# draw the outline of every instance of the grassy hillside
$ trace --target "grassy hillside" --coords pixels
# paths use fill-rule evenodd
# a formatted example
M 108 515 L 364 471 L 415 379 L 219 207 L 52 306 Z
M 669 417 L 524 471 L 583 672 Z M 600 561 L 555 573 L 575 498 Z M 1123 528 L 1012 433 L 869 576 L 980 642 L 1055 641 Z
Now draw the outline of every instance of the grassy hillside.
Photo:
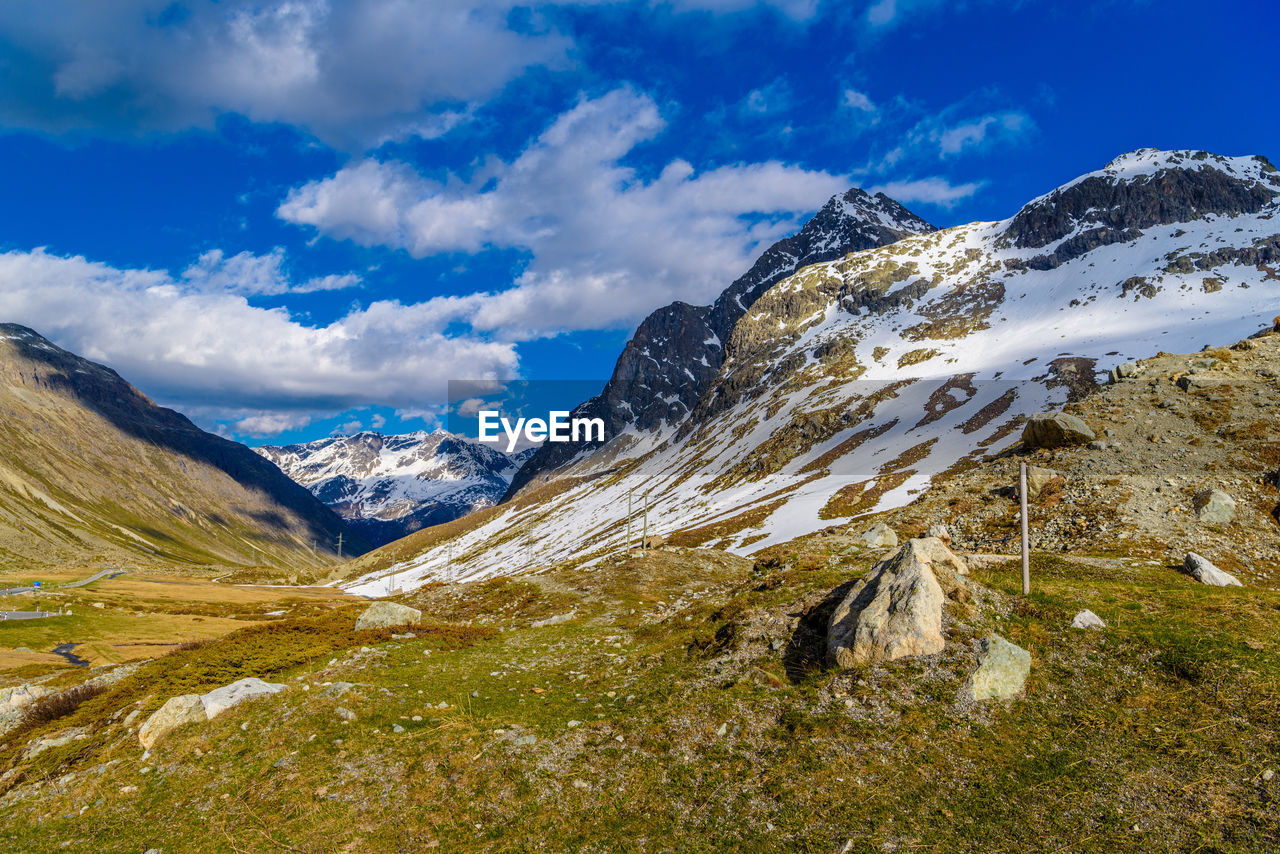
M 1035 556 L 1033 597 L 1022 599 L 1015 565 L 985 564 L 973 576 L 990 591 L 977 618 L 948 625 L 948 652 L 842 672 L 822 660 L 822 631 L 835 599 L 875 558 L 838 534 L 778 548 L 755 564 L 708 550 L 659 550 L 586 570 L 563 568 L 534 577 L 425 588 L 409 598 L 428 622 L 409 639 L 352 631 L 356 608 L 269 624 L 161 658 L 63 717 L 6 735 L 0 748 L 0 841 L 21 851 L 335 851 L 958 851 L 1089 850 L 1258 852 L 1280 846 L 1277 727 L 1280 723 L 1280 664 L 1274 654 L 1280 593 L 1201 587 L 1168 566 L 1141 559 Z M 214 721 L 177 730 L 145 757 L 134 731 L 169 695 L 210 689 L 246 674 L 289 683 L 283 694 L 239 706 Z M 958 699 L 959 684 L 973 666 L 972 641 L 992 629 L 1030 650 L 1034 661 L 1025 699 L 977 704 Z M 1098 633 L 1068 628 L 1071 615 L 1090 607 L 1110 624 Z M 39 739 L 69 733 L 84 737 L 28 756 Z M 344 680 L 356 686 L 340 697 L 324 696 L 327 684 Z
M 0 323 L 0 567 L 96 567 L 116 565 L 193 566 L 261 566 L 292 571 L 335 564 L 337 537 L 344 535 L 346 554 L 358 553 L 364 546 L 326 506 L 245 447 L 204 432 L 178 413 L 157 406 L 112 371 L 59 349 L 24 327 Z

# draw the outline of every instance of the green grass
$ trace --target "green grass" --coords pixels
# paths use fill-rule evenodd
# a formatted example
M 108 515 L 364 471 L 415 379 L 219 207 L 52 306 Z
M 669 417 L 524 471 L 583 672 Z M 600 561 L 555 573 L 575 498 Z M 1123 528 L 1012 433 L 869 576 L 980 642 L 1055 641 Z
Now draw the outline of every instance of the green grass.
M 991 628 L 1033 651 L 1034 665 L 1026 699 L 972 708 L 955 702 L 965 674 L 962 654 L 944 666 L 910 660 L 843 673 L 815 660 L 793 679 L 783 665 L 802 627 L 820 623 L 825 594 L 866 569 L 863 562 L 832 564 L 820 544 L 779 553 L 761 564 L 704 565 L 702 580 L 684 555 L 554 574 L 548 579 L 424 591 L 418 600 L 436 620 L 464 614 L 511 630 L 435 626 L 412 640 L 355 637 L 349 613 L 252 629 L 156 661 L 112 696 L 93 698 L 54 730 L 249 674 L 290 682 L 290 691 L 170 735 L 143 765 L 137 740 L 118 727 L 23 763 L 4 753 L 6 764 L 46 783 L 40 797 L 0 808 L 0 840 L 16 850 L 124 851 L 154 845 L 167 851 L 837 851 L 850 839 L 853 851 L 1263 851 L 1280 849 L 1277 781 L 1262 782 L 1261 770 L 1279 765 L 1280 673 L 1274 654 L 1280 597 L 1263 591 L 1204 589 L 1166 567 L 1093 567 L 1037 556 L 1034 596 L 1022 601 L 1017 566 L 974 572 L 979 581 L 1006 595 L 999 619 L 951 632 L 956 650 Z M 1080 607 L 1090 607 L 1110 624 L 1102 633 L 1066 628 Z M 656 609 L 704 583 L 715 590 L 678 611 Z M 322 683 L 342 679 L 361 685 L 341 699 L 321 698 Z M 776 651 L 759 635 L 777 619 L 790 646 Z M 579 615 L 569 623 L 533 629 L 530 621 L 574 609 Z M 359 718 L 344 725 L 334 711 L 341 704 Z M 101 776 L 91 769 L 112 758 L 121 762 Z M 349 655 L 364 644 L 386 655 Z M 69 771 L 77 776 L 62 788 L 52 782 Z

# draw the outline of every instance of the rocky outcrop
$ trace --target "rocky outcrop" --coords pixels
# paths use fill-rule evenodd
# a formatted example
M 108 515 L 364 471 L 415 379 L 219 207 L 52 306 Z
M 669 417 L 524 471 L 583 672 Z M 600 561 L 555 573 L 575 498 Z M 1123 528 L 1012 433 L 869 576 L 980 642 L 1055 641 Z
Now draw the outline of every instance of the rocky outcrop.
M 196 694 L 187 694 L 171 698 L 147 719 L 139 730 L 138 737 L 143 747 L 148 750 L 169 732 L 187 724 L 204 722 L 208 719 L 201 696 Z
M 398 603 L 387 601 L 380 601 L 373 604 L 358 617 L 354 627 L 356 631 L 384 628 L 421 625 L 421 611 Z
M 212 720 L 226 710 L 245 701 L 264 696 L 269 696 L 285 689 L 286 685 L 278 683 L 269 683 L 257 678 L 249 677 L 237 681 L 209 692 L 201 697 L 207 719 Z
M 1236 577 L 1220 569 L 1210 561 L 1202 556 L 1195 553 L 1188 553 L 1184 561 L 1184 571 L 1189 575 L 1205 585 L 1222 587 L 1231 586 L 1243 586 Z
M 1049 449 L 1086 444 L 1095 440 L 1096 436 L 1092 429 L 1080 419 L 1067 413 L 1039 413 L 1030 417 L 1024 427 L 1022 439 L 1027 448 L 1034 449 Z
M 1009 700 L 1022 692 L 1031 667 L 1031 657 L 1030 652 L 993 633 L 982 641 L 978 667 L 970 676 L 963 692 L 974 701 L 982 701 L 990 699 Z
M 828 653 L 839 666 L 848 667 L 861 663 L 888 661 L 903 657 L 935 654 L 943 650 L 942 622 L 943 608 L 947 598 L 968 599 L 963 576 L 968 573 L 964 563 L 936 538 L 912 539 L 894 556 L 876 565 L 866 577 L 858 581 L 832 614 L 828 628 L 827 641 Z

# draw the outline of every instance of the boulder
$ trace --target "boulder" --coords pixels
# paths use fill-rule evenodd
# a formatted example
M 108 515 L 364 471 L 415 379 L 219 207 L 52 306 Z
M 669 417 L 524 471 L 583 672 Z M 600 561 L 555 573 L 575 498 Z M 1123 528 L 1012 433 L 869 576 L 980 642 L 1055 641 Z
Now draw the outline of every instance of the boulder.
M 944 545 L 951 546 L 953 539 L 951 532 L 947 525 L 939 523 L 935 523 L 928 528 L 925 534 L 925 538 L 934 538 L 939 539 Z
M 0 711 L 22 709 L 39 699 L 51 693 L 49 689 L 41 685 L 29 684 L 22 684 L 17 686 L 0 689 Z
M 1055 448 L 1087 444 L 1095 440 L 1096 436 L 1091 428 L 1077 417 L 1064 413 L 1039 413 L 1032 416 L 1026 423 L 1022 436 L 1024 444 L 1029 448 Z
M 1195 553 L 1188 553 L 1184 561 L 1184 569 L 1186 573 L 1205 585 L 1222 587 L 1231 586 L 1243 586 L 1239 580 L 1232 575 L 1222 570 L 1205 558 Z
M 1110 379 L 1113 384 L 1123 379 L 1134 377 L 1142 372 L 1141 366 L 1134 362 L 1125 362 L 1112 369 L 1110 373 Z
M 1107 627 L 1105 622 L 1093 612 L 1087 609 L 1083 609 L 1076 614 L 1072 621 L 1071 625 L 1073 628 L 1086 629 L 1095 628 L 1099 629 Z
M 866 577 L 858 581 L 835 610 L 829 622 L 827 640 L 828 652 L 839 666 L 848 667 L 864 662 L 888 661 L 903 657 L 938 653 L 943 649 L 942 610 L 947 597 L 962 598 L 968 593 L 962 576 L 968 573 L 964 563 L 937 538 L 912 539 L 893 556 L 877 564 Z
M 149 749 L 170 731 L 187 724 L 207 721 L 207 717 L 201 695 L 187 694 L 171 698 L 158 710 L 149 717 L 139 730 L 138 737 L 143 747 Z
M 975 702 L 990 699 L 1010 700 L 1022 691 L 1031 666 L 1030 652 L 993 633 L 982 641 L 978 667 L 969 678 L 965 690 Z
M 1028 500 L 1032 502 L 1037 501 L 1046 488 L 1056 482 L 1060 486 L 1065 484 L 1065 478 L 1058 472 L 1051 469 L 1035 466 L 1028 466 L 1027 477 L 1027 488 Z
M 898 546 L 899 541 L 895 532 L 886 524 L 882 522 L 878 522 L 858 535 L 858 539 L 867 545 L 874 548 L 894 548 Z
M 383 628 L 390 628 L 411 625 L 421 625 L 421 611 L 398 603 L 387 601 L 380 601 L 374 603 L 359 616 L 355 625 L 355 631 Z
M 1236 511 L 1236 504 L 1229 494 L 1216 489 L 1205 489 L 1193 496 L 1193 505 L 1198 520 L 1205 523 L 1222 524 L 1227 524 L 1235 519 Z
M 207 718 L 212 720 L 224 711 L 238 704 L 256 697 L 275 694 L 285 688 L 285 684 L 269 683 L 257 678 L 251 677 L 242 679 L 204 694 L 201 698 Z

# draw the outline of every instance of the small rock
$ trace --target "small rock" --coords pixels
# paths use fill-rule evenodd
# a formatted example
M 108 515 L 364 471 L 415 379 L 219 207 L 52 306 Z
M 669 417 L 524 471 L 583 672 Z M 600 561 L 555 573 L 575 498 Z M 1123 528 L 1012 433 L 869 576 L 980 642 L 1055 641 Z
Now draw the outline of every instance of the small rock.
M 134 785 L 126 785 L 119 788 L 119 792 L 122 794 L 131 794 L 135 793 L 139 790 L 138 786 Z
M 393 628 L 407 625 L 412 626 L 421 625 L 421 611 L 398 603 L 387 601 L 380 601 L 374 603 L 360 615 L 356 622 L 355 627 L 356 631 L 383 628 Z
M 208 719 L 212 720 L 226 710 L 248 700 L 277 693 L 285 688 L 285 684 L 269 683 L 254 677 L 248 677 L 204 694 L 201 698 Z
M 1275 771 L 1269 768 L 1264 770 L 1261 774 L 1261 778 L 1263 781 L 1270 782 L 1275 776 Z
M 983 640 L 979 660 L 979 665 L 966 684 L 967 693 L 976 701 L 991 699 L 1011 699 L 1022 691 L 1030 669 L 1031 657 L 1029 652 L 997 635 L 993 634 Z
M 1096 628 L 1100 629 L 1106 627 L 1105 622 L 1093 612 L 1088 609 L 1083 609 L 1076 614 L 1071 623 L 1072 627 L 1081 629 Z
M 335 713 L 343 720 L 349 722 L 353 722 L 357 720 L 357 715 L 352 711 L 344 707 L 339 707 L 335 709 Z
M 514 745 L 527 746 L 535 744 L 537 741 L 537 737 L 531 734 L 526 734 L 528 735 L 519 736 L 512 740 Z
M 404 727 L 398 723 L 393 725 L 393 733 L 403 733 L 406 731 Z
M 339 681 L 328 686 L 320 693 L 320 697 L 337 698 L 342 696 L 356 686 L 352 683 L 343 681 Z
M 858 535 L 858 539 L 867 545 L 874 548 L 897 548 L 899 541 L 897 535 L 888 525 L 882 522 L 878 522 Z
M 1206 489 L 1196 494 L 1193 499 L 1193 504 L 1198 519 L 1202 522 L 1216 524 L 1227 524 L 1234 520 L 1236 515 L 1236 503 L 1228 494 L 1216 489 Z
M 1040 496 L 1048 487 L 1056 482 L 1060 486 L 1065 484 L 1065 480 L 1059 472 L 1051 469 L 1035 466 L 1028 466 L 1027 475 L 1027 493 L 1029 501 L 1037 501 Z
M 580 779 L 574 779 L 572 783 L 573 786 L 578 789 L 585 790 L 590 789 L 590 786 L 587 782 Z
M 557 625 L 570 621 L 576 616 L 576 609 L 572 611 L 532 622 L 531 626 L 536 628 Z
M 581 721 L 572 719 L 567 722 L 566 727 L 571 729 L 576 727 L 581 726 Z
M 1184 561 L 1184 571 L 1205 585 L 1222 587 L 1231 586 L 1243 586 L 1237 578 L 1219 568 L 1207 559 L 1195 553 L 1189 552 Z
M 951 532 L 947 525 L 940 523 L 935 523 L 928 528 L 925 534 L 926 537 L 933 537 L 942 541 L 945 545 L 950 546 L 953 540 Z

